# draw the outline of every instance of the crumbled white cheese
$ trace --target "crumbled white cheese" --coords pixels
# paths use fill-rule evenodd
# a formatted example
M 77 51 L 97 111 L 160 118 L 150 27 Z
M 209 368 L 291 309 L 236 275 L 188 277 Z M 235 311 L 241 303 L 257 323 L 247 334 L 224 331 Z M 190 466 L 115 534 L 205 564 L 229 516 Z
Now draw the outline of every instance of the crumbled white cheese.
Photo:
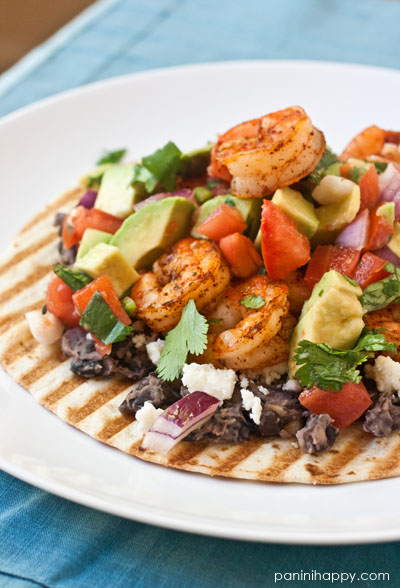
M 257 379 L 263 383 L 263 384 L 270 385 L 275 381 L 279 380 L 284 373 L 285 375 L 288 371 L 288 362 L 283 362 L 273 366 L 267 367 L 262 370 L 247 370 L 246 375 L 252 379 Z
M 303 389 L 302 388 L 300 384 L 297 380 L 293 378 L 294 379 L 289 379 L 282 385 L 283 390 L 293 392 L 299 392 Z
M 146 343 L 147 339 L 145 334 L 141 333 L 137 334 L 132 337 L 132 343 L 138 348 L 143 347 Z
M 246 376 L 245 376 L 242 374 L 240 374 L 239 377 L 241 385 L 242 388 L 244 389 L 248 388 L 249 382 L 249 381 Z
M 249 390 L 245 389 L 241 389 L 242 403 L 245 410 L 250 412 L 250 417 L 254 422 L 256 424 L 259 426 L 262 412 L 262 407 L 261 398 L 257 397 Z
M 266 395 L 267 394 L 269 394 L 269 390 L 263 386 L 259 385 L 258 387 L 259 391 Z
M 375 380 L 377 387 L 379 391 L 388 393 L 395 392 L 400 393 L 400 364 L 389 357 L 381 355 L 377 357 L 373 366 L 369 365 L 365 366 L 365 372 L 366 376 Z
M 197 391 L 203 391 L 223 401 L 231 398 L 232 396 L 237 378 L 236 373 L 231 369 L 218 369 L 210 364 L 202 364 L 192 363 L 183 365 L 182 383 L 188 388 L 190 393 Z
M 161 353 L 165 344 L 165 341 L 161 339 L 157 339 L 157 340 L 146 344 L 146 348 L 149 359 L 151 360 L 154 365 L 157 365 L 160 359 L 161 355 Z
M 144 435 L 151 427 L 160 414 L 164 411 L 160 408 L 156 409 L 150 401 L 146 401 L 141 409 L 136 412 L 135 418 L 139 425 L 139 432 Z

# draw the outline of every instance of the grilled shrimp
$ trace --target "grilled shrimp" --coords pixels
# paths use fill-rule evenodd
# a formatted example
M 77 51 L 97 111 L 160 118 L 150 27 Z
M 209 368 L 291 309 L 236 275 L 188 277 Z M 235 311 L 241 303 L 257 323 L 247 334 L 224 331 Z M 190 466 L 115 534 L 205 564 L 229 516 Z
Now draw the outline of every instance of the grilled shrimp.
M 341 156 L 342 159 L 357 158 L 366 159 L 372 156 L 379 156 L 386 160 L 400 162 L 400 152 L 399 148 L 400 142 L 400 132 L 385 130 L 375 125 L 371 125 L 359 133 L 354 137 L 346 147 Z
M 213 319 L 221 319 L 218 323 L 211 322 L 212 327 L 208 340 L 208 346 L 200 361 L 212 363 L 218 367 L 225 367 L 235 369 L 249 369 L 273 365 L 287 359 L 289 346 L 288 341 L 289 335 L 294 319 L 286 322 L 289 307 L 287 286 L 281 283 L 273 285 L 266 276 L 258 275 L 231 286 L 225 293 L 223 298 L 209 317 Z M 241 302 L 246 296 L 262 296 L 265 303 L 261 308 L 255 309 L 246 308 Z M 286 330 L 280 331 L 284 322 Z
M 283 279 L 283 282 L 289 287 L 289 295 L 288 295 L 290 307 L 290 311 L 297 315 L 301 312 L 303 305 L 310 297 L 313 289 L 309 287 L 305 280 L 301 271 L 296 269 Z
M 238 125 L 220 136 L 212 152 L 209 174 L 231 182 L 231 191 L 236 195 L 242 197 L 258 197 L 272 193 L 277 189 L 287 186 L 303 178 L 314 169 L 322 156 L 325 148 L 324 134 L 313 126 L 310 119 L 301 107 L 293 106 Z
M 157 332 L 172 329 L 179 321 L 183 310 L 189 299 L 193 299 L 199 311 L 216 300 L 229 285 L 230 273 L 227 265 L 218 247 L 213 241 L 186 238 L 176 243 L 153 264 L 152 271 L 142 275 L 135 285 L 132 291 L 132 296 L 137 307 L 137 317 L 144 320 L 151 329 Z
M 390 356 L 395 360 L 400 361 L 400 304 L 392 304 L 385 308 L 367 313 L 364 318 L 365 326 L 370 329 L 383 329 L 383 331 L 387 341 L 396 343 L 397 347 L 397 353 L 393 354 L 388 352 L 381 353 Z

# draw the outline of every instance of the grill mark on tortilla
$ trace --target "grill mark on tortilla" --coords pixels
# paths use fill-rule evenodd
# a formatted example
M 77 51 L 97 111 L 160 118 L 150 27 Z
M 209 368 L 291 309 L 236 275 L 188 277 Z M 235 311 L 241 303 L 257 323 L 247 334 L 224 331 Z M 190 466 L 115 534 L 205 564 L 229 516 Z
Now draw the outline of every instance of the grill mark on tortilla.
M 39 222 L 43 220 L 58 211 L 61 207 L 65 205 L 73 202 L 78 199 L 79 195 L 84 191 L 80 188 L 75 188 L 70 190 L 65 193 L 59 198 L 54 202 L 46 207 L 43 211 L 39 213 L 32 219 L 20 230 L 19 234 L 24 234 L 32 228 Z
M 73 376 L 73 377 L 63 382 L 57 388 L 41 399 L 41 404 L 47 408 L 51 409 L 61 400 L 67 395 L 72 392 L 81 385 L 87 381 L 86 378 L 79 376 Z
M 371 437 L 361 429 L 353 428 L 353 434 L 351 438 L 340 451 L 339 453 L 335 454 L 327 461 L 322 464 L 315 463 L 310 463 L 305 466 L 307 470 L 316 482 L 323 483 L 334 483 L 336 478 L 342 474 L 345 467 L 348 464 L 362 453 L 364 449 L 371 441 Z
M 20 384 L 23 386 L 29 387 L 42 377 L 44 376 L 54 369 L 60 366 L 63 362 L 59 354 L 48 357 L 40 361 L 35 367 L 30 370 L 20 378 Z
M 168 459 L 168 465 L 171 465 L 173 467 L 178 467 L 184 464 L 189 463 L 195 464 L 197 462 L 193 462 L 194 458 L 204 451 L 207 447 L 207 443 L 201 442 L 196 443 L 181 443 L 176 446 L 172 454 Z
M 17 265 L 17 264 L 36 253 L 41 249 L 48 245 L 57 238 L 57 233 L 55 229 L 54 229 L 44 237 L 36 242 L 35 244 L 32 244 L 22 250 L 17 252 L 10 260 L 0 265 L 0 275 L 5 273 Z
M 372 470 L 370 471 L 367 479 L 377 479 L 390 477 L 394 475 L 398 475 L 398 472 L 400 468 L 400 461 L 399 457 L 400 453 L 400 438 L 395 445 L 391 450 L 390 453 L 379 459 L 379 460 L 374 466 Z
M 30 288 L 34 284 L 51 272 L 52 265 L 38 266 L 33 272 L 9 288 L 0 293 L 0 303 L 4 303 L 15 295 L 19 294 L 22 290 L 26 289 L 28 283 Z
M 45 302 L 44 298 L 33 304 L 23 308 L 17 311 L 7 315 L 0 319 L 0 335 L 4 334 L 9 328 L 13 327 L 25 319 L 25 313 L 26 313 L 32 310 L 41 309 Z
M 32 337 L 27 340 L 18 340 L 10 345 L 1 355 L 1 360 L 6 367 L 10 366 L 13 363 L 22 357 L 29 354 L 38 347 L 39 343 Z
M 68 409 L 68 419 L 70 423 L 74 425 L 78 423 L 100 408 L 126 389 L 127 390 L 133 385 L 123 381 L 116 381 L 106 388 L 98 391 L 95 394 L 86 404 L 76 409 Z
M 226 458 L 221 460 L 220 463 L 211 467 L 211 475 L 228 475 L 236 467 L 256 451 L 266 441 L 261 437 L 243 443 L 237 446 Z
M 138 456 L 139 452 L 140 452 L 140 448 L 142 441 L 143 440 L 139 440 L 135 442 L 129 447 L 129 448 L 125 450 L 128 453 L 134 456 Z
M 134 421 L 134 418 L 126 415 L 122 415 L 112 419 L 110 419 L 99 433 L 97 433 L 97 438 L 101 441 L 106 442 L 123 429 L 129 425 Z
M 269 467 L 264 470 L 265 471 L 258 472 L 258 477 L 263 480 L 277 482 L 283 481 L 285 470 L 303 456 L 300 448 L 291 446 L 282 452 L 278 453 L 273 457 L 272 462 Z

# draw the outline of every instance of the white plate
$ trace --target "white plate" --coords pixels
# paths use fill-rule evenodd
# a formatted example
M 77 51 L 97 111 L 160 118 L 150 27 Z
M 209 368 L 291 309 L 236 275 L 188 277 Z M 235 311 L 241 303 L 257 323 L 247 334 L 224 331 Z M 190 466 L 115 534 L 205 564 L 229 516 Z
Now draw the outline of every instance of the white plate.
M 293 104 L 302 105 L 325 133 L 330 146 L 340 150 L 355 132 L 372 123 L 388 128 L 400 129 L 398 98 L 400 91 L 400 72 L 367 67 L 315 62 L 263 62 L 259 61 L 215 64 L 168 69 L 115 79 L 72 91 L 24 109 L 0 121 L 0 146 L 1 160 L 0 191 L 3 209 L 0 242 L 2 249 L 26 220 L 67 188 L 74 185 L 80 174 L 91 168 L 102 150 L 128 146 L 133 158 L 149 153 L 171 138 L 183 149 L 199 146 L 233 124 Z M 398 508 L 400 479 L 327 487 L 270 484 L 216 479 L 171 470 L 142 462 L 96 442 L 64 423 L 41 407 L 5 374 L 0 373 L 0 465 L 11 474 L 49 491 L 80 503 L 129 518 L 177 529 L 232 538 L 293 543 L 345 543 L 400 539 L 400 514 Z

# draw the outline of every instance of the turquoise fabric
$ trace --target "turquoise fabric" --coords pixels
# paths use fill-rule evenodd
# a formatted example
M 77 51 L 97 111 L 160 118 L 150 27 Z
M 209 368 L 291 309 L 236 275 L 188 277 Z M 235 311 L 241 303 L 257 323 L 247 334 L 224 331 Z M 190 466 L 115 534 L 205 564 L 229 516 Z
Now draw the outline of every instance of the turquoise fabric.
M 103 0 L 93 15 L 56 42 L 52 41 L 0 79 L 0 116 L 46 96 L 92 81 L 151 68 L 198 62 L 239 59 L 312 59 L 342 61 L 396 67 L 400 66 L 400 2 L 384 0 Z M 93 588 L 101 587 L 178 588 L 262 587 L 274 585 L 274 572 L 388 572 L 390 581 L 353 581 L 360 586 L 400 586 L 399 544 L 340 547 L 312 547 L 267 545 L 195 536 L 128 521 L 83 507 L 43 492 L 4 473 L 0 473 L 0 588 L 25 588 L 33 586 Z M 299 587 L 330 585 L 329 580 L 278 582 Z

